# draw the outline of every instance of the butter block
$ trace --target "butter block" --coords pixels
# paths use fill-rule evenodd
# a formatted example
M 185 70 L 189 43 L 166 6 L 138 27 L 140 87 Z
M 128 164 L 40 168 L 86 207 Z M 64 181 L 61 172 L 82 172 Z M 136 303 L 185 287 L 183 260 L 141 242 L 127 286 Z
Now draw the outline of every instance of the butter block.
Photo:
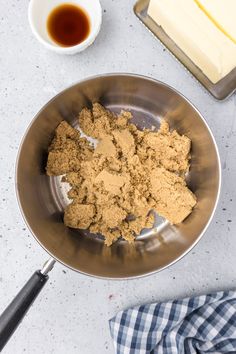
M 213 23 L 200 8 L 194 0 L 150 0 L 148 11 L 148 15 L 152 17 L 155 22 L 162 27 L 167 34 L 192 61 L 199 67 L 212 83 L 215 83 L 227 75 L 230 71 L 236 67 L 236 45 L 218 28 Z
M 198 5 L 220 30 L 229 38 L 236 44 L 236 0 L 195 0 Z

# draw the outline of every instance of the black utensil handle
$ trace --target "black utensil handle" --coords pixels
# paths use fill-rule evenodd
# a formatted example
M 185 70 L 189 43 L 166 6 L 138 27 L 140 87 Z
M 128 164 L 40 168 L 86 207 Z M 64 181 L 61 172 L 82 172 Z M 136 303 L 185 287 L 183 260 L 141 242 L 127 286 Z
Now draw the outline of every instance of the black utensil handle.
M 48 275 L 42 274 L 38 269 L 31 277 L 9 305 L 5 310 L 0 317 L 0 351 L 1 351 L 14 332 L 32 304 L 37 296 L 40 292 L 48 279 Z

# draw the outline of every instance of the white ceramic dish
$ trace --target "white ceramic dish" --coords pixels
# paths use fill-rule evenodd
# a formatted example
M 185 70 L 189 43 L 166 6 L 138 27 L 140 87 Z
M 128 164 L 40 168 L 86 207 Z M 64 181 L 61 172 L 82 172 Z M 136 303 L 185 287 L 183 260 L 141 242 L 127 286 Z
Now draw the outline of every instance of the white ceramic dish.
M 86 0 L 74 0 L 70 1 L 62 0 L 31 0 L 29 4 L 28 13 L 28 17 L 31 29 L 33 33 L 40 43 L 49 49 L 60 54 L 75 54 L 82 51 L 92 44 L 97 36 L 99 32 L 101 26 L 102 20 L 102 11 L 101 6 L 99 0 L 94 0 L 90 1 Z M 47 31 L 47 20 L 48 16 L 52 10 L 56 7 L 61 4 L 65 4 L 67 3 L 77 5 L 86 11 L 90 19 L 91 27 L 90 32 L 87 38 L 82 42 L 77 45 L 68 47 L 64 47 L 59 45 L 52 40 L 49 35 Z

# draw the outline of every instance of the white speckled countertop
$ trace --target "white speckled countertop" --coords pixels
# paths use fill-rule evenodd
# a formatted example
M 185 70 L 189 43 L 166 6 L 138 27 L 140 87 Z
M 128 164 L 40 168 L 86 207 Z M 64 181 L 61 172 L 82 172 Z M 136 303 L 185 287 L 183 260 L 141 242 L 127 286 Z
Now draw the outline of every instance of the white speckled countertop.
M 35 39 L 31 33 L 27 19 L 28 0 L 0 1 L 0 195 L 0 313 L 32 273 L 41 266 L 48 257 L 29 233 L 22 219 L 17 204 L 14 187 L 14 166 L 19 143 L 26 128 L 39 109 L 52 97 L 64 88 L 81 79 L 95 74 L 111 72 L 132 72 L 147 75 L 163 81 L 173 86 L 190 99 L 204 115 L 214 134 L 219 147 L 223 170 L 223 181 L 221 197 L 215 217 L 202 240 L 186 257 L 165 271 L 143 279 L 113 282 L 94 279 L 75 273 L 58 264 L 51 273 L 49 281 L 25 319 L 5 348 L 4 353 L 64 354 L 65 352 L 87 354 L 114 353 L 109 333 L 108 321 L 118 310 L 142 303 L 202 293 L 220 289 L 236 287 L 235 271 L 236 267 L 236 190 L 235 186 L 236 166 L 236 95 L 224 102 L 216 102 L 140 23 L 133 13 L 134 0 L 102 0 L 103 14 L 103 23 L 101 31 L 95 43 L 84 52 L 75 56 L 59 56 L 46 50 Z

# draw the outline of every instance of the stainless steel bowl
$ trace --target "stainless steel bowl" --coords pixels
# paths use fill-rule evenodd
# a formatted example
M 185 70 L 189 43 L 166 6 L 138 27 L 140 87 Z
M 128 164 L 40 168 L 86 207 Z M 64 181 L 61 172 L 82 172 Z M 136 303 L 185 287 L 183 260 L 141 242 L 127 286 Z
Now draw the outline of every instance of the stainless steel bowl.
M 43 107 L 32 122 L 23 140 L 18 157 L 16 179 L 18 199 L 25 220 L 33 235 L 45 250 L 56 259 L 65 265 L 77 271 L 90 275 L 106 278 L 126 278 L 142 276 L 161 270 L 180 259 L 184 255 L 199 241 L 213 216 L 219 196 L 221 175 L 219 155 L 215 141 L 209 128 L 200 113 L 187 99 L 170 87 L 162 83 L 152 79 L 136 75 L 124 74 L 108 74 L 87 79 L 67 89 L 59 94 Z M 145 127 L 158 126 L 161 118 L 165 118 L 169 123 L 171 128 L 175 128 L 182 134 L 186 134 L 192 141 L 192 154 L 191 167 L 188 177 L 188 184 L 197 197 L 198 203 L 191 215 L 180 226 L 173 226 L 161 218 L 152 230 L 144 230 L 132 246 L 121 240 L 109 248 L 105 246 L 101 238 L 93 236 L 87 231 L 70 229 L 64 226 L 62 219 L 63 211 L 66 201 L 64 188 L 59 179 L 54 177 L 50 178 L 45 175 L 45 168 L 47 157 L 47 150 L 55 129 L 63 118 L 75 126 L 77 115 L 84 106 L 89 106 L 97 100 L 111 110 L 118 111 L 122 109 L 130 109 L 134 116 L 134 122 L 141 128 Z

